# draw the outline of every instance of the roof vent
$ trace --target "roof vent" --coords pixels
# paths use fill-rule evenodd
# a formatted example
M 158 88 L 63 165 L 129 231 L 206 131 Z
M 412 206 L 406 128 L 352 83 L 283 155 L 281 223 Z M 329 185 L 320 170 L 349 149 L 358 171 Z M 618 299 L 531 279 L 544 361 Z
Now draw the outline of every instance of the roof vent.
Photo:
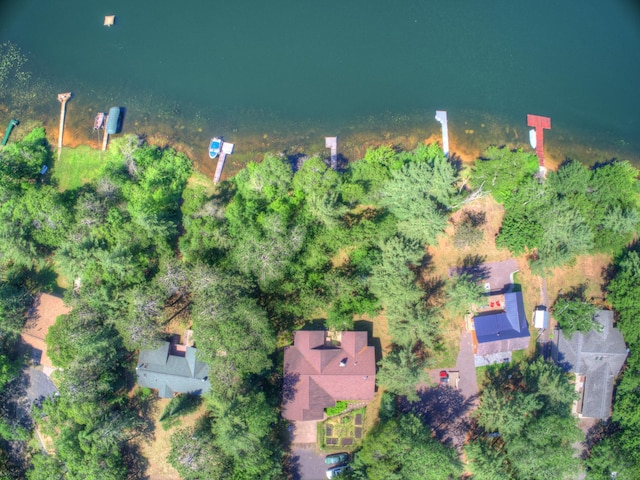
M 340 363 L 339 366 L 342 367 L 346 367 L 348 359 L 349 358 L 343 358 Z

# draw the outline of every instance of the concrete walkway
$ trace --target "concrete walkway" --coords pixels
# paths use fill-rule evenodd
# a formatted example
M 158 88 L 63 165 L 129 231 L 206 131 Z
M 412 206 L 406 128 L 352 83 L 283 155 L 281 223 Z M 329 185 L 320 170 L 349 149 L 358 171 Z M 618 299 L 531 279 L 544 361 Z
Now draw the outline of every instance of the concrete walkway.
M 292 423 L 293 427 L 291 434 L 291 445 L 316 445 L 317 439 L 317 429 L 318 421 L 312 420 L 314 421 L 297 421 Z

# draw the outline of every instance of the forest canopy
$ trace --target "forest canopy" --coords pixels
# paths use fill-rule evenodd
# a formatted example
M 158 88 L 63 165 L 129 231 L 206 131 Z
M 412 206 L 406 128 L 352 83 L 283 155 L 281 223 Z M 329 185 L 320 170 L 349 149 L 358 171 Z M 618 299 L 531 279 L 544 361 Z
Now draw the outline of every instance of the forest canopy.
M 20 425 L 0 423 L 0 466 L 30 479 L 120 479 L 146 470 L 138 443 L 151 435 L 148 419 L 155 396 L 145 389 L 132 389 L 126 380 L 135 376 L 137 351 L 157 348 L 172 335 L 178 320 L 192 328 L 199 359 L 208 365 L 211 386 L 195 423 L 174 430 L 167 461 L 185 478 L 281 479 L 287 474 L 283 443 L 288 425 L 279 417 L 283 346 L 289 344 L 296 328 L 322 328 L 332 332 L 362 328 L 361 319 L 385 317 L 390 344 L 378 364 L 377 384 L 391 398 L 418 399 L 416 386 L 430 383 L 427 371 L 448 346 L 441 335 L 446 315 L 459 319 L 484 300 L 484 290 L 468 273 L 426 285 L 430 248 L 437 245 L 456 210 L 489 191 L 506 212 L 496 243 L 516 255 L 526 254 L 536 272 L 571 263 L 578 255 L 599 252 L 616 254 L 608 298 L 619 313 L 619 325 L 631 347 L 638 341 L 636 289 L 640 270 L 637 248 L 626 248 L 638 227 L 638 171 L 627 162 L 613 161 L 589 168 L 570 160 L 542 179 L 534 155 L 492 147 L 472 167 L 468 181 L 437 145 L 421 145 L 409 152 L 385 146 L 369 149 L 362 160 L 351 162 L 344 171 L 334 171 L 317 155 L 295 164 L 283 155 L 267 154 L 261 163 L 251 163 L 234 177 L 211 190 L 195 181 L 190 159 L 171 149 L 152 146 L 129 134 L 113 141 L 99 173 L 84 185 L 62 191 L 42 166 L 56 167 L 43 129 L 38 128 L 0 152 L 0 392 L 18 376 L 21 363 L 16 347 L 26 312 L 37 292 L 58 289 L 56 278 L 66 286 L 64 301 L 73 309 L 51 327 L 46 339 L 50 358 L 60 370 L 53 376 L 60 394 L 34 407 L 33 416 L 41 431 L 52 439 L 53 455 L 31 452 L 28 466 L 12 465 L 5 452 L 6 443 L 29 437 Z M 574 392 L 563 373 L 548 363 L 534 361 L 496 369 L 487 376 L 472 438 L 465 450 L 474 478 L 561 478 L 579 465 L 570 445 L 581 437 L 569 412 Z M 458 478 L 463 470 L 455 451 L 433 439 L 430 426 L 411 414 L 387 414 L 365 439 L 353 465 L 353 478 Z M 639 426 L 632 409 L 637 403 L 637 356 L 635 349 L 617 393 L 613 419 L 617 430 L 592 449 L 589 466 L 591 473 L 611 470 L 605 459 L 612 451 L 631 465 Z M 554 306 L 565 329 L 587 330 L 592 307 L 586 300 L 561 299 Z M 469 211 L 456 226 L 456 248 L 470 248 L 482 239 L 483 213 Z

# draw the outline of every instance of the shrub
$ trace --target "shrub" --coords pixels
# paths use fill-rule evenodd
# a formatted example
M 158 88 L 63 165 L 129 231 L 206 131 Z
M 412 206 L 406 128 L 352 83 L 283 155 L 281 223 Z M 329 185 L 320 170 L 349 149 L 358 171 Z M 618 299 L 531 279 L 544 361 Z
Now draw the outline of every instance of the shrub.
M 344 401 L 338 401 L 334 407 L 330 407 L 325 410 L 328 416 L 334 416 L 339 414 L 346 410 L 348 406 L 348 402 Z

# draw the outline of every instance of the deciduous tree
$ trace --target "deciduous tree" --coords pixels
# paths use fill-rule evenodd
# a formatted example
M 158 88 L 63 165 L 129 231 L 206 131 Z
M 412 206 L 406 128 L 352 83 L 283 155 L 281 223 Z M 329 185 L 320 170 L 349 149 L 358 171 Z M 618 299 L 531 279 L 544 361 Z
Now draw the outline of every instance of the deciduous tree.
M 354 469 L 356 478 L 367 478 L 371 480 L 444 480 L 458 478 L 462 471 L 460 462 L 454 449 L 446 446 L 432 438 L 429 427 L 422 425 L 419 419 L 411 414 L 406 414 L 399 417 L 389 419 L 367 435 L 362 448 L 355 456 Z

